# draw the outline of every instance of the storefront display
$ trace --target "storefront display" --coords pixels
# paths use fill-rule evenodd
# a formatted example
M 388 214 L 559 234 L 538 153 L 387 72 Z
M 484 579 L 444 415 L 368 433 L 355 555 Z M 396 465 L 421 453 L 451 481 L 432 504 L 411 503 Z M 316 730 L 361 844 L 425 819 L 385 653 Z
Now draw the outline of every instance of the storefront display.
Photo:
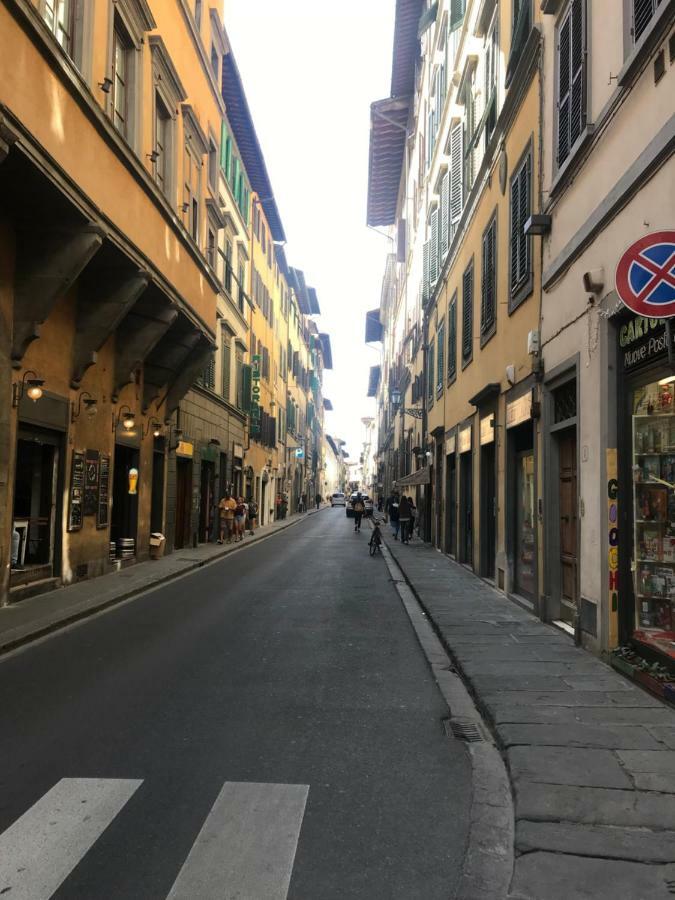
M 635 625 L 637 636 L 674 655 L 675 647 L 673 631 L 675 623 L 675 411 L 673 401 L 674 375 L 634 388 L 632 392 L 633 551 L 631 567 L 636 604 Z

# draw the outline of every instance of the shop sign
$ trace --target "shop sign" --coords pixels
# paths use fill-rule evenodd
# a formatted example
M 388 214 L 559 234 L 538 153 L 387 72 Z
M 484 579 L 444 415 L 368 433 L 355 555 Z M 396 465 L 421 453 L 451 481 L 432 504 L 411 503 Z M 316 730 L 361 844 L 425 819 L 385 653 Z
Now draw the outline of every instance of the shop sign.
M 176 456 L 187 458 L 193 458 L 194 448 L 193 443 L 184 441 L 179 441 L 176 447 Z
M 260 370 L 260 365 L 261 357 L 258 353 L 252 356 L 252 370 L 251 377 L 252 381 L 251 398 L 250 423 L 250 435 L 256 437 L 260 435 L 261 427 L 260 384 L 261 375 Z
M 304 449 L 301 447 L 299 447 L 295 449 L 295 457 L 298 459 L 303 459 L 304 457 Z
M 455 453 L 456 445 L 456 435 L 454 434 L 446 439 L 446 455 L 451 455 Z
M 233 447 L 233 457 L 239 459 L 243 459 L 244 451 L 242 445 L 234 444 Z
M 617 293 L 625 305 L 640 316 L 667 318 L 675 316 L 675 230 L 663 230 L 646 235 L 631 245 L 624 253 L 618 263 L 615 280 Z
M 506 425 L 507 429 L 518 425 L 530 419 L 532 412 L 532 392 L 531 390 L 517 399 L 507 403 L 506 410 Z
M 129 469 L 128 476 L 128 495 L 136 495 L 138 491 L 138 479 L 139 473 L 137 468 L 133 467 Z
M 108 525 L 109 513 L 109 487 L 110 465 L 110 455 L 101 455 L 100 459 L 99 468 L 98 502 L 97 515 L 97 528 L 103 528 Z
M 84 490 L 83 513 L 86 516 L 92 516 L 97 514 L 98 506 L 99 464 L 99 451 L 87 449 L 85 456 L 85 481 Z
M 665 318 L 650 318 L 642 316 L 634 316 L 620 327 L 618 338 L 623 370 L 630 371 L 648 363 L 668 353 L 666 323 Z
M 481 419 L 480 424 L 480 442 L 481 446 L 489 444 L 494 441 L 494 414 L 489 414 Z
M 471 450 L 471 444 L 472 428 L 470 424 L 459 432 L 459 452 L 460 454 Z

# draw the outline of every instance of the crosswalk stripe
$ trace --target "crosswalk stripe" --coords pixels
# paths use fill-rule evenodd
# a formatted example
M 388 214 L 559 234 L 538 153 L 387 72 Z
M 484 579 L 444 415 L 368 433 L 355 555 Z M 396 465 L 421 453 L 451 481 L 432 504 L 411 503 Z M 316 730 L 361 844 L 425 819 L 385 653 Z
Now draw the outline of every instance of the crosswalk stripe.
M 305 785 L 241 783 L 226 782 L 212 808 L 166 900 L 286 900 L 309 788 Z
M 140 780 L 66 778 L 61 780 L 32 807 L 0 836 L 0 896 L 8 895 L 13 900 L 48 900 L 125 805 L 141 784 Z

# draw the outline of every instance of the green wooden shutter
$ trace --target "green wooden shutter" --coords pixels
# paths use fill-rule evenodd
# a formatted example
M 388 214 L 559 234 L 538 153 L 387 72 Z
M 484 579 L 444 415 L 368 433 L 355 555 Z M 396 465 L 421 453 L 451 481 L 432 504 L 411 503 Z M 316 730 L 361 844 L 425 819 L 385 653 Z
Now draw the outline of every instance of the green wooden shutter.
M 252 367 L 247 364 L 242 364 L 241 369 L 241 399 L 240 408 L 245 412 L 250 413 L 251 409 L 252 385 Z
M 447 362 L 448 382 L 456 376 L 456 368 L 457 330 L 457 293 L 456 290 L 449 305 L 448 316 L 448 358 Z
M 221 380 L 222 386 L 222 395 L 225 400 L 230 401 L 231 373 L 231 348 L 229 342 L 229 338 L 226 333 L 223 334 L 221 362 L 222 376 Z

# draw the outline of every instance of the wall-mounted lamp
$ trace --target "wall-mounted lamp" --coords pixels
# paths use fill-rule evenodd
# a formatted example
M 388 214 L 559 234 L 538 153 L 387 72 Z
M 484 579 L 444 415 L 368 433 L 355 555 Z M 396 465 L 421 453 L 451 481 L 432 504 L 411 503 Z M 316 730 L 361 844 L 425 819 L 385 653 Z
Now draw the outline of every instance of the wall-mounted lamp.
M 541 236 L 549 233 L 551 229 L 552 219 L 550 215 L 538 214 L 532 214 L 526 222 L 523 229 L 523 233 L 527 236 L 536 235 Z
M 189 209 L 189 205 L 190 206 L 188 202 L 184 202 L 181 207 L 183 213 L 187 213 Z
M 114 412 L 112 415 L 112 431 L 115 432 L 121 421 L 125 431 L 129 432 L 135 427 L 135 415 L 128 406 L 125 405 L 120 408 L 116 418 Z M 126 412 L 123 414 L 126 409 Z
M 71 422 L 75 422 L 82 412 L 82 406 L 84 403 L 84 411 L 89 419 L 95 417 L 98 411 L 96 399 L 87 391 L 81 391 L 78 397 L 77 409 L 73 403 L 71 406 Z
M 43 379 L 38 378 L 36 373 L 32 370 L 27 370 L 24 374 L 21 381 L 13 384 L 13 406 L 17 408 L 24 392 L 34 403 L 42 397 L 43 393 L 42 387 L 45 383 Z M 30 378 L 27 376 L 34 376 Z
M 147 154 L 146 155 L 147 159 L 148 157 L 152 163 L 156 162 L 158 159 L 160 155 L 159 151 L 155 150 L 153 150 L 153 151 Z
M 106 94 L 110 93 L 113 83 L 111 79 L 106 76 L 101 83 L 97 83 L 102 92 L 106 93 Z
M 400 406 L 401 400 L 401 393 L 399 389 L 394 389 L 391 393 L 391 403 L 396 407 Z
M 142 430 L 142 437 L 145 439 L 152 429 L 153 437 L 157 438 L 161 436 L 162 432 L 162 427 L 161 423 L 154 421 L 150 421 L 146 430 L 144 427 Z
M 221 446 L 221 442 L 216 438 L 212 438 L 208 441 L 211 446 L 215 446 L 219 447 Z

